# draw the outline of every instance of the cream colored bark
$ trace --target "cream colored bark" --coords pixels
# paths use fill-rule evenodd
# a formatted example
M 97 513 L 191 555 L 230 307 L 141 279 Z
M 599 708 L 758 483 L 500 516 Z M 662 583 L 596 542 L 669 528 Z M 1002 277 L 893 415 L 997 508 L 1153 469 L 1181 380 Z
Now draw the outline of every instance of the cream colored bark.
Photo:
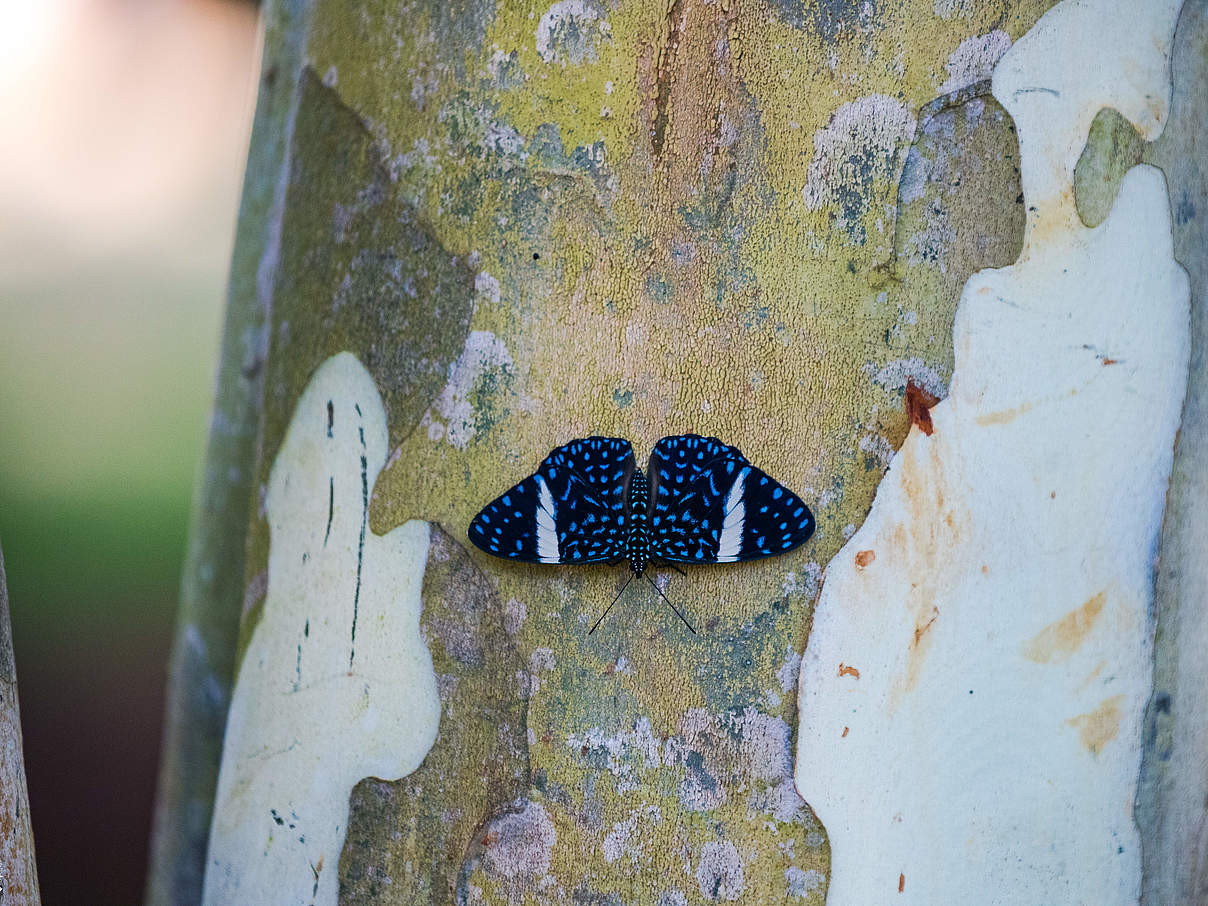
M 912 431 L 881 484 L 868 519 L 829 567 L 802 668 L 797 783 L 829 831 L 833 854 L 829 902 L 835 904 L 996 902 L 1137 903 L 1141 890 L 1141 840 L 1133 815 L 1143 746 L 1142 717 L 1153 686 L 1154 560 L 1185 389 L 1189 350 L 1188 280 L 1173 256 L 1170 206 L 1161 172 L 1144 165 L 1127 172 L 1107 221 L 1092 231 L 1081 224 L 1074 204 L 1074 171 L 1096 113 L 1113 105 L 1152 141 L 1165 123 L 1171 94 L 1169 59 L 1178 2 L 1127 8 L 1105 2 L 1058 5 L 1004 56 L 995 70 L 994 91 L 1019 128 L 1023 190 L 1029 213 L 1022 255 L 1011 268 L 977 273 L 966 285 L 955 324 L 956 361 L 949 397 L 931 411 L 933 432 Z M 1095 30 L 1094 50 L 1074 39 Z

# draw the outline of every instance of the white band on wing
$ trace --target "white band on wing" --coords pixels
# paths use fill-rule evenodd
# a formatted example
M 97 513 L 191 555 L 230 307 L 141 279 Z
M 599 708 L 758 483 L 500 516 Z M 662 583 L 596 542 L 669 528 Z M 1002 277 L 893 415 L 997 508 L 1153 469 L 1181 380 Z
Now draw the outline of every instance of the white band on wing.
M 536 512 L 537 536 L 537 556 L 541 563 L 560 563 L 559 547 L 555 521 L 555 505 L 551 492 L 540 474 L 533 476 L 538 488 L 539 505 Z
M 727 495 L 724 506 L 725 517 L 719 542 L 717 562 L 734 562 L 738 560 L 741 551 L 745 517 L 745 506 L 744 501 L 745 479 L 750 471 L 750 467 L 741 469 Z

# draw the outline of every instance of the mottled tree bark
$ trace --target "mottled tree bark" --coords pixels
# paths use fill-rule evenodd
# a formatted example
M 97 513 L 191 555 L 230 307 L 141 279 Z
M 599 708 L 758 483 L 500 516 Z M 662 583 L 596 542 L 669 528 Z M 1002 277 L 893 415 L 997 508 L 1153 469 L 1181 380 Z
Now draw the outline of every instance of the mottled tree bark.
M 853 804 L 884 775 L 1006 771 L 987 726 L 1046 718 L 1012 713 L 1011 681 L 1051 670 L 1055 724 L 1039 736 L 1098 766 L 1116 758 L 1139 798 L 1112 815 L 1143 842 L 1112 889 L 1119 903 L 1146 891 L 1152 902 L 1195 902 L 1205 754 L 1199 571 L 1188 570 L 1203 537 L 1200 487 L 1203 253 L 1197 215 L 1208 204 L 1194 148 L 1204 94 L 1203 3 L 1159 4 L 1124 28 L 1111 2 L 957 2 L 506 2 L 270 6 L 269 51 L 232 283 L 232 322 L 267 325 L 265 371 L 233 379 L 241 438 L 225 452 L 211 444 L 205 499 L 233 501 L 198 519 L 190 577 L 208 563 L 226 571 L 221 594 L 187 577 L 156 840 L 190 832 L 157 851 L 150 901 L 195 902 L 229 665 L 238 664 L 205 882 L 206 903 L 278 895 L 329 904 L 821 902 L 855 888 L 830 874 L 859 838 L 887 902 L 926 902 L 928 836 L 900 841 L 891 798 Z M 657 578 L 702 631 L 691 637 L 650 589 L 631 588 L 596 635 L 586 629 L 624 581 L 619 570 L 529 568 L 488 559 L 465 541 L 477 508 L 531 471 L 554 445 L 593 433 L 629 438 L 641 463 L 658 437 L 692 431 L 721 437 L 805 498 L 819 517 L 815 540 L 783 558 Z M 1069 540 L 1071 571 L 1012 560 L 1123 476 L 1137 477 L 1134 549 L 1113 556 L 1096 536 Z M 988 855 L 1026 868 L 1026 852 L 983 828 L 962 835 L 948 874 L 976 885 Z M 961 659 L 994 664 L 1006 658 L 969 717 L 932 693 Z M 1153 444 L 1112 445 L 1115 412 L 1179 412 L 1189 345 L 1192 377 L 1176 453 L 1171 418 L 1140 429 Z M 1078 53 L 1019 50 L 1062 43 L 1069 19 L 1082 41 L 1119 41 L 1122 68 L 1087 68 Z M 198 626 L 213 626 L 207 672 L 222 697 L 200 705 L 185 662 Z M 1110 242 L 1144 261 L 1113 306 L 1078 294 L 1123 260 Z M 810 806 L 820 762 L 858 772 L 815 795 L 832 811 L 821 822 Z M 925 739 L 867 742 L 899 728 L 956 740 L 933 765 Z M 1162 291 L 1152 313 L 1154 371 L 1132 320 Z M 259 424 L 256 466 L 224 479 L 227 457 L 249 465 L 248 425 Z M 1079 631 L 1067 652 L 1062 620 L 1028 628 L 1050 603 Z M 1091 586 L 1127 557 L 1131 572 L 1100 598 Z M 1157 593 L 1146 552 L 1155 544 L 1168 482 Z M 824 572 L 835 561 L 818 616 L 825 638 L 807 649 Z M 1046 889 L 1077 903 L 1078 866 Z M 1001 653 L 982 648 L 1017 631 L 1035 639 Z M 1192 332 L 1175 260 L 1191 273 Z M 1081 419 L 1091 426 L 1072 442 L 1044 443 Z M 224 376 L 242 359 L 229 327 Z M 818 660 L 848 650 L 869 651 L 867 662 Z M 1155 687 L 1144 734 L 1136 730 L 1150 683 Z M 1035 85 L 1010 68 L 1037 58 Z M 831 739 L 828 714 L 853 713 Z M 1041 812 L 1020 841 L 1048 832 Z M 1116 670 L 1129 697 L 1104 687 Z M 876 495 L 881 515 L 860 535 Z
M 40 900 L 22 745 L 22 736 L 18 703 L 17 678 L 11 637 L 9 607 L 3 557 L 0 552 L 0 901 L 11 906 L 38 906 Z

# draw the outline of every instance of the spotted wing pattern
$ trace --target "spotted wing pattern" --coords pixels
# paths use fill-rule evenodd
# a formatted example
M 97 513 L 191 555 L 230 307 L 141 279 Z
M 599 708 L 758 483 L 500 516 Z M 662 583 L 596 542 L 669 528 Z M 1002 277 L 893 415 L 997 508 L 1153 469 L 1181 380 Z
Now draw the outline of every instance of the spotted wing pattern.
M 476 546 L 490 554 L 527 562 L 550 563 L 588 563 L 618 559 L 624 555 L 627 524 L 625 493 L 636 464 L 631 445 L 624 439 L 593 437 L 573 441 L 552 451 L 534 473 L 482 509 L 470 524 L 469 538 Z
M 656 560 L 691 563 L 737 562 L 781 554 L 803 543 L 814 532 L 814 519 L 808 508 L 797 496 L 751 464 L 740 451 L 718 440 L 690 434 L 663 438 L 656 445 L 648 468 L 653 486 L 651 520 L 651 557 Z

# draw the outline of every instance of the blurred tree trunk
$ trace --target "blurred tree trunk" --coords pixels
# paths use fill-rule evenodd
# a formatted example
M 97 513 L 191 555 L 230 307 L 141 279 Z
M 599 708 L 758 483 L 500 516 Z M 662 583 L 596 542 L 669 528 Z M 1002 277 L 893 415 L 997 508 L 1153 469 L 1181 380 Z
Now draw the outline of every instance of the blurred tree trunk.
M 360 8 L 322 1 L 269 4 L 263 83 L 235 254 L 218 400 L 182 597 L 147 902 L 499 903 L 538 899 L 597 903 L 815 902 L 956 902 L 1016 890 L 1015 901 L 1198 902 L 1204 819 L 1203 571 L 1193 566 L 1204 539 L 1203 211 L 1208 199 L 1195 150 L 1206 96 L 1203 4 L 1086 2 L 933 3 L 711 2 L 408 3 Z M 787 557 L 657 579 L 701 630 L 691 637 L 649 588 L 631 587 L 596 635 L 586 629 L 625 581 L 621 570 L 532 568 L 490 560 L 464 541 L 473 513 L 568 439 L 599 433 L 631 439 L 641 464 L 660 436 L 692 431 L 721 437 L 805 498 L 819 517 L 816 539 Z
M 0 890 L 0 901 L 11 906 L 37 906 L 40 900 L 22 745 L 22 737 L 18 703 L 17 680 L 11 635 L 9 609 L 3 555 L 0 551 Z
M 284 186 L 280 178 L 296 96 L 296 82 L 287 75 L 298 68 L 305 31 L 305 3 L 271 3 L 264 12 L 265 32 L 261 81 L 232 261 L 222 342 L 209 435 L 196 490 L 181 589 L 181 600 L 168 675 L 161 764 L 150 848 L 145 900 L 149 904 L 197 903 L 199 898 L 244 597 L 246 527 L 255 507 L 255 471 L 271 291 L 271 262 L 279 235 Z

